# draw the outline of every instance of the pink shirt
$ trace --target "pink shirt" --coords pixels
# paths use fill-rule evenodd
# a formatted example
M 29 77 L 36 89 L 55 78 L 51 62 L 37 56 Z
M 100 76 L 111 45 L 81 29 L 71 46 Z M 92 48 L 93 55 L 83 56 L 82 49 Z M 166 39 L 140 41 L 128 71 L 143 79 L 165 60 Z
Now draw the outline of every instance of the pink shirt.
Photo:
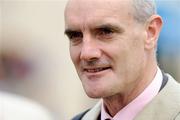
M 161 70 L 158 68 L 157 72 L 154 79 L 153 80 L 147 88 L 138 96 L 131 102 L 118 112 L 113 118 L 106 112 L 103 104 L 102 103 L 101 112 L 101 120 L 109 119 L 112 120 L 133 120 L 136 116 L 144 107 L 146 105 L 157 95 L 160 89 L 162 82 L 162 78 L 163 80 Z

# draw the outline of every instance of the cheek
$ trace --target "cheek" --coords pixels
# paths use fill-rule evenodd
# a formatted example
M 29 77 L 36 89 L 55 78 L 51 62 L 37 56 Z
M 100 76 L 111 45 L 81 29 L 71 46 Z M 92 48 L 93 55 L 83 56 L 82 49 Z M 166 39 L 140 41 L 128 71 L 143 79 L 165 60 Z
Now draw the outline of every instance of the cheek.
M 75 47 L 70 46 L 69 50 L 71 59 L 75 66 L 76 66 L 79 60 L 80 52 L 76 47 Z

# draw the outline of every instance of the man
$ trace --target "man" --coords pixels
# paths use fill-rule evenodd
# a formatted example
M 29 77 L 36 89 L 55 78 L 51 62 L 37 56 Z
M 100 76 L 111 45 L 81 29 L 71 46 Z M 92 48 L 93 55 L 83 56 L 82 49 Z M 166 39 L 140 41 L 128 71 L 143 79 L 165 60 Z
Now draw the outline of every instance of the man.
M 158 37 L 162 26 L 162 18 L 156 14 L 155 4 L 154 4 L 153 0 L 69 0 L 65 10 L 65 33 L 68 37 L 70 41 L 70 55 L 81 81 L 87 95 L 92 98 L 102 98 L 102 100 L 89 110 L 75 117 L 74 120 L 150 120 L 180 120 L 180 86 L 170 75 L 162 73 L 157 64 L 156 57 L 156 50 Z

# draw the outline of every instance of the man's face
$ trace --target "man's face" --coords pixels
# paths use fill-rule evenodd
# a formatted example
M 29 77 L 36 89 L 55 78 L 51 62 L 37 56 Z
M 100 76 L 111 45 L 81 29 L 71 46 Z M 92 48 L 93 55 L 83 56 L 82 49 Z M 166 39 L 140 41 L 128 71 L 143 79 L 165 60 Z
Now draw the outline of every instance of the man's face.
M 66 8 L 65 15 L 65 21 L 66 33 L 70 40 L 70 55 L 73 62 L 76 68 L 78 74 L 82 82 L 84 88 L 88 96 L 95 98 L 106 97 L 118 94 L 134 88 L 140 79 L 145 65 L 145 59 L 144 40 L 146 36 L 144 26 L 136 22 L 133 17 L 132 12 L 132 5 L 131 1 L 127 0 L 71 0 L 68 4 Z

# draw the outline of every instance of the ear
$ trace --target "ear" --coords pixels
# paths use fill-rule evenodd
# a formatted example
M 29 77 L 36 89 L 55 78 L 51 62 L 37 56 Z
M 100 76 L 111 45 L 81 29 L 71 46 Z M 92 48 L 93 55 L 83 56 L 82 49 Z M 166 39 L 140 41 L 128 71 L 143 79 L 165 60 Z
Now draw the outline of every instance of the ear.
M 145 49 L 149 50 L 150 49 L 156 48 L 157 47 L 157 43 L 158 39 L 163 23 L 162 18 L 158 15 L 154 15 L 150 17 L 146 23 L 146 29 L 147 37 L 145 41 Z

